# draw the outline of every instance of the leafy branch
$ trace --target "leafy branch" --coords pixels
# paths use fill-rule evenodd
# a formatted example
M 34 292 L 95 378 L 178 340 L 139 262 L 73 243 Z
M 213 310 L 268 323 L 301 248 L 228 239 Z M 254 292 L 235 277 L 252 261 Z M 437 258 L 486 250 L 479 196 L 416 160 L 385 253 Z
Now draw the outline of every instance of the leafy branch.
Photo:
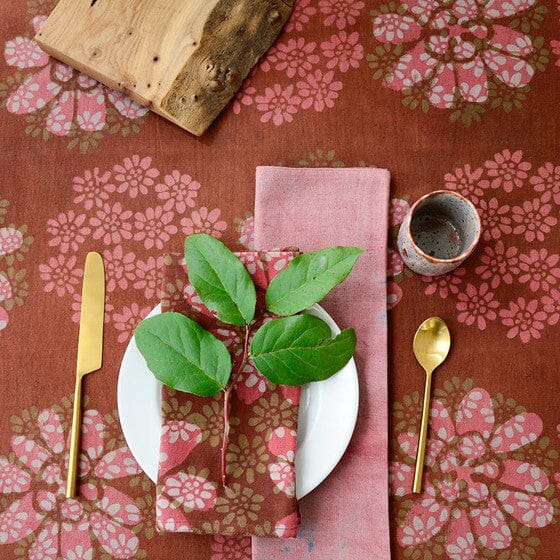
M 229 418 L 231 397 L 235 384 L 249 360 L 261 374 L 274 383 L 295 386 L 326 379 L 341 369 L 354 353 L 356 338 L 354 329 L 345 329 L 332 340 L 329 325 L 317 317 L 300 313 L 326 296 L 331 289 L 342 282 L 350 273 L 363 249 L 349 247 L 333 247 L 299 255 L 269 283 L 265 296 L 266 309 L 258 309 L 255 285 L 242 262 L 221 242 L 205 233 L 189 236 L 185 243 L 185 256 L 189 279 L 204 304 L 218 319 L 242 332 L 243 351 L 237 365 L 233 363 L 225 344 L 185 315 L 171 311 L 146 319 L 139 324 L 135 332 L 136 343 L 154 376 L 162 383 L 172 388 L 201 396 L 212 396 L 221 390 L 224 394 L 223 418 L 224 424 L 221 452 L 222 485 L 226 486 L 226 455 L 230 425 Z M 251 341 L 252 332 L 266 311 L 279 317 L 262 324 L 256 331 Z

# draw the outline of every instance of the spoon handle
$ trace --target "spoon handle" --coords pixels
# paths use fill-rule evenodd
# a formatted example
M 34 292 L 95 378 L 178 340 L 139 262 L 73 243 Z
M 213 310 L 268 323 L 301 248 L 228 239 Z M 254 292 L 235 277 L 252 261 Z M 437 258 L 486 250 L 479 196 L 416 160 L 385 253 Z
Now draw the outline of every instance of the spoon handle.
M 422 414 L 420 431 L 417 451 L 415 471 L 413 485 L 413 493 L 421 493 L 423 469 L 424 463 L 426 442 L 428 429 L 430 408 L 430 402 L 431 384 L 432 372 L 426 371 L 426 379 Z

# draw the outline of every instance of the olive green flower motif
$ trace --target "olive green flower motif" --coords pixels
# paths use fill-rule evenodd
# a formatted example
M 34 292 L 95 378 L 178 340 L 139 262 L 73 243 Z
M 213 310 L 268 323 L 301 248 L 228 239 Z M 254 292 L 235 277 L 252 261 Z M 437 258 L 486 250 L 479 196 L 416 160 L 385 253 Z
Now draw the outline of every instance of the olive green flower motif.
M 497 79 L 496 81 L 489 81 L 489 97 L 491 101 L 491 107 L 496 108 L 501 107 L 506 112 L 510 112 L 514 107 L 520 110 L 527 96 L 526 94 L 530 91 L 530 86 L 526 86 L 519 88 L 510 88 Z
M 286 400 L 280 399 L 277 392 L 273 392 L 268 398 L 262 397 L 251 407 L 254 415 L 248 422 L 249 426 L 254 427 L 257 433 L 264 432 L 266 442 L 269 438 L 273 430 L 280 426 L 291 428 L 294 424 L 292 409 L 292 405 Z
M 11 253 L 0 257 L 8 266 L 11 266 L 17 262 L 22 262 L 26 253 L 28 252 L 30 247 L 33 242 L 33 237 L 30 235 L 26 235 L 29 226 L 25 225 L 18 228 L 14 223 L 7 225 L 8 229 L 19 232 L 21 243 L 18 249 Z
M 549 56 L 551 51 L 545 46 L 544 37 L 540 36 L 533 40 L 533 49 L 527 60 L 531 66 L 541 72 L 545 71 L 550 60 Z
M 526 447 L 523 452 L 519 450 L 511 455 L 516 459 L 531 463 L 539 466 L 550 476 L 555 463 L 559 456 L 558 451 L 550 448 L 550 438 L 546 436 L 540 439 L 532 445 Z
M 430 109 L 429 96 L 429 91 L 427 86 L 421 82 L 410 87 L 402 90 L 403 98 L 402 102 L 404 106 L 413 109 L 420 108 L 425 113 Z
M 466 128 L 470 127 L 474 123 L 481 123 L 481 116 L 485 111 L 484 105 L 477 103 L 466 102 L 461 95 L 457 95 L 454 104 L 455 109 L 450 115 L 450 121 L 453 122 L 461 121 Z
M 536 548 L 540 546 L 540 540 L 538 537 L 532 536 L 530 534 L 531 529 L 525 525 L 521 525 L 514 521 L 512 521 L 510 525 L 511 532 L 513 537 L 510 545 L 507 550 L 505 550 L 496 556 L 496 560 L 533 560 L 536 556 L 537 551 Z
M 321 149 L 317 149 L 316 151 L 308 154 L 307 158 L 298 161 L 298 165 L 306 167 L 332 167 L 336 168 L 340 167 L 344 167 L 344 162 L 335 159 L 335 150 L 325 151 Z
M 23 306 L 24 301 L 28 294 L 28 284 L 25 279 L 27 270 L 23 269 L 16 270 L 14 267 L 10 267 L 5 271 L 5 275 L 11 284 L 12 294 L 10 298 L 4 300 L 3 305 L 7 311 L 11 311 L 15 307 Z
M 368 66 L 374 70 L 373 77 L 374 80 L 378 80 L 382 78 L 386 78 L 392 72 L 403 52 L 403 45 L 401 44 L 394 45 L 390 43 L 384 43 L 377 46 L 376 47 L 373 53 L 367 55 Z
M 264 500 L 263 496 L 254 492 L 251 488 L 243 486 L 238 483 L 234 483 L 225 488 L 225 496 L 217 498 L 215 510 L 221 514 L 226 514 L 221 524 L 231 526 L 235 525 L 241 529 L 246 527 L 249 520 L 255 522 L 258 517 L 257 513 L 261 510 L 261 504 Z
M 212 448 L 220 445 L 223 429 L 223 419 L 222 414 L 223 408 L 221 392 L 209 399 L 207 399 L 208 403 L 203 405 L 201 413 L 196 412 L 189 415 L 187 421 L 198 425 L 202 432 L 202 441 L 208 440 Z M 230 420 L 230 426 L 238 425 L 239 420 L 233 417 Z
M 510 28 L 520 28 L 524 33 L 528 33 L 535 29 L 539 29 L 542 22 L 547 11 L 547 7 L 543 5 L 530 10 L 524 10 L 520 12 L 518 16 L 509 23 Z
M 247 483 L 252 484 L 255 479 L 255 472 L 261 474 L 266 473 L 266 468 L 265 463 L 269 457 L 265 443 L 261 436 L 256 436 L 251 443 L 245 434 L 240 434 L 238 438 L 237 444 L 230 441 L 226 457 L 228 474 L 234 478 L 238 478 L 245 476 Z
M 192 407 L 192 401 L 187 401 L 181 404 L 175 396 L 177 392 L 173 389 L 168 388 L 167 391 L 168 397 L 162 404 L 162 410 L 164 413 L 167 420 L 186 420 L 187 416 L 191 413 Z
M 179 277 L 172 282 L 166 282 L 162 290 L 161 299 L 161 305 L 165 308 L 175 309 L 179 305 L 184 303 L 183 290 L 186 284 Z

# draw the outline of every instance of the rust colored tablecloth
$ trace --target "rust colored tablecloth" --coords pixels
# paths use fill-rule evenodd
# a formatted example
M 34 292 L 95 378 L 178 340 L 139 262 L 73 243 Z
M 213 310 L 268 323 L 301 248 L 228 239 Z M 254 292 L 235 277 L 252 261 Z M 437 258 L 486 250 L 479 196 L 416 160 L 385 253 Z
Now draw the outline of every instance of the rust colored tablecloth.
M 560 13 L 555 2 L 543 0 L 434 1 L 296 0 L 294 14 L 280 38 L 208 134 L 198 139 L 46 56 L 32 40 L 54 0 L 18 0 L 0 5 L 3 58 L 0 62 L 0 176 L 0 372 L 2 387 L 0 414 L 0 557 L 5 558 L 143 558 L 250 558 L 250 543 L 155 535 L 154 487 L 140 471 L 126 448 L 116 413 L 116 384 L 121 356 L 136 324 L 157 302 L 162 255 L 181 249 L 185 234 L 206 230 L 236 249 L 251 246 L 255 167 L 263 165 L 338 167 L 371 166 L 389 169 L 392 179 L 391 240 L 410 202 L 436 187 L 454 189 L 470 196 L 482 214 L 484 235 L 478 251 L 454 275 L 433 279 L 408 275 L 392 245 L 389 260 L 390 427 L 392 556 L 396 558 L 444 558 L 557 559 L 560 540 L 558 529 L 560 482 L 558 388 L 560 293 L 559 209 L 560 205 L 559 105 L 560 101 Z M 107 269 L 106 339 L 103 369 L 86 379 L 86 441 L 81 502 L 63 500 L 64 444 L 68 435 L 83 260 L 89 249 L 102 252 Z M 425 317 L 436 314 L 448 321 L 455 345 L 434 379 L 433 429 L 423 496 L 409 494 L 423 377 L 410 348 L 413 332 Z M 310 559 L 316 550 L 315 534 L 303 533 Z

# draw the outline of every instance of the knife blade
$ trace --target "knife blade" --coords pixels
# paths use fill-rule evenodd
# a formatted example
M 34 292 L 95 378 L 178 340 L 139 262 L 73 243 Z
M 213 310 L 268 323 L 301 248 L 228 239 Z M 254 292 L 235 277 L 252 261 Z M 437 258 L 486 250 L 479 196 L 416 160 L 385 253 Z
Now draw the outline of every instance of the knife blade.
M 100 369 L 102 364 L 104 315 L 105 297 L 105 280 L 103 260 L 100 254 L 95 252 L 89 252 L 86 257 L 83 279 L 81 309 L 78 343 L 76 373 L 71 435 L 66 492 L 66 497 L 75 497 L 78 471 L 82 414 L 81 416 L 82 380 L 84 376 Z

